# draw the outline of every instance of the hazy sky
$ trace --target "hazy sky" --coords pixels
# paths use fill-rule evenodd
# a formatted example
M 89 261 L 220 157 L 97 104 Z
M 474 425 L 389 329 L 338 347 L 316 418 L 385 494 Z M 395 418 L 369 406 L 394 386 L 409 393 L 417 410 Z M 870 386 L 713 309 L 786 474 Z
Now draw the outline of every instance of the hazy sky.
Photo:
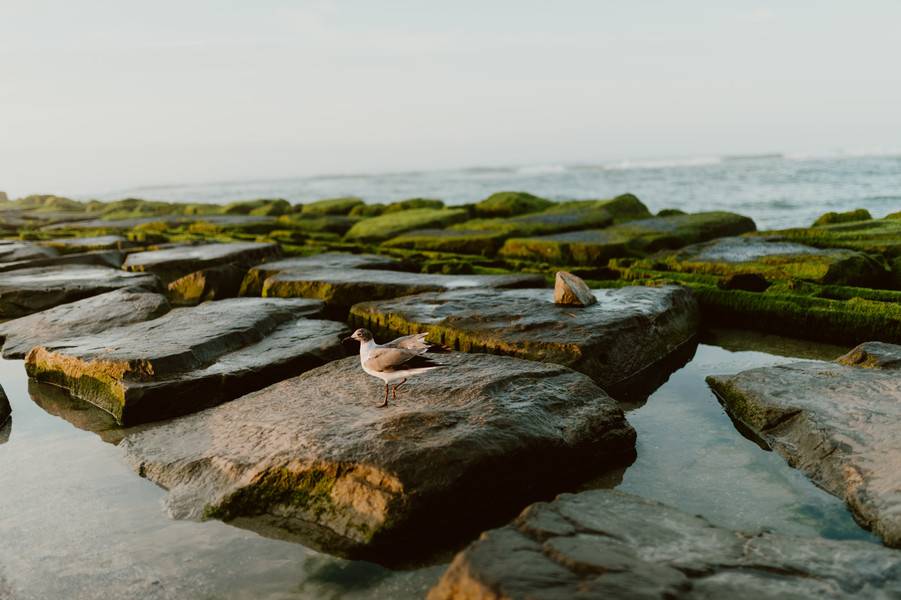
M 15 195 L 40 192 L 80 195 L 148 184 L 481 165 L 590 162 L 618 159 L 780 151 L 812 153 L 901 147 L 901 1 L 670 1 L 403 1 L 97 0 L 0 0 L 0 189 Z

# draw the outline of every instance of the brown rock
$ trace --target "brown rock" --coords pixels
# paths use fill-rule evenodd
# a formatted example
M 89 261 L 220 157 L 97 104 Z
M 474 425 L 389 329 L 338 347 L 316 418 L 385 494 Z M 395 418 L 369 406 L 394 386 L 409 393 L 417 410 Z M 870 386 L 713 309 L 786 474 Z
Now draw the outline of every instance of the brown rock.
M 581 278 L 571 273 L 564 271 L 558 271 L 555 277 L 554 300 L 555 304 L 561 305 L 582 306 L 587 306 L 597 302 L 596 298 L 591 290 Z

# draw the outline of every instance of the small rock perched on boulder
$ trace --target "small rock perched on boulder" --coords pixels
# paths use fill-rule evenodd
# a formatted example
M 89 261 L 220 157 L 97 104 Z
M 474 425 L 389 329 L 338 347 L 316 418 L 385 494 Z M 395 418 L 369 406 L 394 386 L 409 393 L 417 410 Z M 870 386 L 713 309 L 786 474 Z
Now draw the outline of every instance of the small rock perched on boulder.
M 872 530 L 890 546 L 901 547 L 901 346 L 870 341 L 859 346 L 833 363 L 808 361 L 750 370 L 731 376 L 713 376 L 706 379 L 731 415 L 825 490 L 845 500 L 859 522 Z
M 458 555 L 428 596 L 428 600 L 467 600 L 678 599 L 694 600 L 727 598 L 742 599 L 775 598 L 809 599 L 834 598 L 901 598 L 901 553 L 868 542 L 831 540 L 729 530 L 651 500 L 611 490 L 596 490 L 575 494 L 563 494 L 552 502 L 531 505 L 510 525 L 487 532 Z
M 558 271 L 555 277 L 554 300 L 555 304 L 561 305 L 582 306 L 588 306 L 597 302 L 596 298 L 591 290 L 583 280 L 577 276 L 565 271 Z
M 438 358 L 445 366 L 407 384 L 388 408 L 377 408 L 382 396 L 381 384 L 362 371 L 357 356 L 339 360 L 221 406 L 129 436 L 124 442 L 127 459 L 140 473 L 169 490 L 168 506 L 174 515 L 182 518 L 216 517 L 281 538 L 290 537 L 335 552 L 387 562 L 396 557 L 421 557 L 423 550 L 503 521 L 528 502 L 632 460 L 635 434 L 615 402 L 585 376 L 561 366 L 490 355 L 447 353 Z

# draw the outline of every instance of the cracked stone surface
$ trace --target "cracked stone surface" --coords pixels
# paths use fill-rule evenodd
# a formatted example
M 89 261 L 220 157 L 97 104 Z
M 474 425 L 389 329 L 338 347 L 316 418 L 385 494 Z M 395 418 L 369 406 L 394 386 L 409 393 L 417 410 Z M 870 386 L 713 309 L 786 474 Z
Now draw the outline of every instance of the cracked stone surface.
M 670 599 L 849 598 L 877 598 L 886 600 L 901 597 L 901 553 L 866 542 L 795 537 L 766 533 L 734 531 L 712 525 L 704 519 L 637 496 L 611 490 L 596 490 L 574 494 L 563 494 L 551 503 L 538 503 L 527 508 L 511 525 L 487 532 L 458 555 L 428 596 L 429 600 L 469 600 Z

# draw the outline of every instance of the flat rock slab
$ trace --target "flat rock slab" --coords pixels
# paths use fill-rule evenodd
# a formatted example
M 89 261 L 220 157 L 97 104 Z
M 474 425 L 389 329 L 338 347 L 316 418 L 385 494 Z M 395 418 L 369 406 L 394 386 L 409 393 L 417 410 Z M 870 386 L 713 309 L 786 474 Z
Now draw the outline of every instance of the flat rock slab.
M 382 270 L 344 269 L 324 269 L 305 272 L 293 271 L 284 271 L 269 277 L 264 282 L 262 293 L 268 297 L 303 297 L 320 299 L 332 306 L 347 309 L 356 303 L 371 300 L 380 300 L 419 293 L 461 289 L 476 291 L 487 289 L 542 287 L 545 283 L 541 275 L 512 274 L 508 275 L 448 275 L 412 273 Z
M 0 319 L 16 318 L 63 304 L 117 289 L 136 287 L 142 287 L 152 290 L 159 290 L 159 281 L 155 275 L 147 273 L 131 273 L 112 268 L 88 265 L 61 265 L 57 266 L 21 269 L 4 273 L 0 278 Z
M 45 258 L 57 256 L 58 252 L 53 249 L 29 242 L 19 241 L 0 241 L 0 263 L 20 262 L 40 258 Z
M 420 332 L 430 332 L 429 341 L 444 344 L 460 350 L 512 355 L 520 358 L 562 364 L 591 376 L 601 387 L 618 399 L 631 399 L 651 392 L 639 384 L 654 379 L 648 372 L 695 337 L 699 322 L 698 305 L 690 290 L 680 286 L 648 287 L 637 286 L 617 289 L 591 290 L 599 302 L 586 307 L 559 306 L 553 303 L 553 291 L 548 289 L 500 290 L 471 289 L 423 294 L 379 302 L 367 302 L 353 306 L 350 315 L 354 325 L 368 328 L 385 338 Z
M 62 304 L 53 308 L 16 319 L 0 323 L 0 339 L 4 359 L 21 359 L 34 347 L 68 338 L 99 333 L 108 329 L 157 318 L 170 310 L 169 303 L 162 294 L 138 289 L 120 289 L 73 302 Z
M 176 309 L 157 319 L 108 330 L 100 334 L 71 338 L 34 348 L 26 357 L 26 370 L 33 379 L 65 388 L 75 397 L 93 404 L 112 414 L 120 424 L 131 425 L 194 412 L 237 397 L 344 355 L 340 339 L 347 331 L 345 324 L 310 318 L 321 313 L 322 304 L 317 301 L 246 298 L 204 303 L 196 307 Z
M 263 285 L 266 279 L 281 272 L 287 272 L 306 273 L 311 271 L 357 269 L 399 269 L 401 265 L 400 261 L 390 257 L 370 254 L 324 253 L 317 255 L 291 258 L 268 262 L 252 267 L 247 274 L 242 285 L 241 295 L 257 296 L 262 294 Z
M 883 266 L 865 253 L 846 249 L 820 249 L 775 238 L 749 237 L 727 237 L 704 243 L 692 245 L 679 250 L 656 255 L 650 258 L 658 268 L 662 265 L 674 271 L 719 275 L 759 274 L 771 279 L 786 279 L 797 278 L 820 283 L 859 286 L 876 286 L 883 282 L 888 276 Z
M 783 536 L 771 533 L 747 533 L 714 526 L 707 521 L 653 501 L 611 490 L 597 490 L 574 494 L 563 494 L 553 502 L 531 505 L 509 526 L 487 532 L 456 557 L 437 585 L 428 593 L 429 600 L 476 600 L 663 599 L 743 599 L 778 598 L 807 599 L 838 598 L 901 598 L 901 553 L 866 542 Z
M 640 256 L 660 250 L 680 248 L 687 245 L 721 237 L 737 235 L 755 230 L 755 224 L 750 218 L 727 212 L 707 212 L 695 214 L 656 217 L 631 221 L 602 229 L 594 229 L 527 238 L 513 238 L 508 240 L 499 253 L 504 256 L 554 262 L 560 264 L 603 264 L 610 258 L 628 256 Z
M 180 278 L 193 272 L 207 268 L 229 264 L 243 266 L 248 268 L 264 260 L 276 257 L 280 254 L 279 246 L 273 243 L 251 242 L 240 242 L 236 243 L 218 243 L 193 246 L 185 246 L 134 253 L 128 256 L 123 266 L 127 270 L 137 272 L 153 272 L 167 285 Z
M 382 398 L 382 383 L 362 372 L 357 356 L 337 361 L 218 407 L 125 438 L 126 459 L 142 474 L 170 491 L 168 502 L 171 513 L 182 518 L 216 517 L 277 537 L 293 538 L 329 551 L 387 562 L 398 556 L 413 557 L 464 530 L 473 534 L 502 514 L 505 518 L 541 493 L 553 492 L 573 478 L 587 478 L 632 458 L 634 434 L 616 403 L 588 378 L 565 367 L 499 356 L 452 353 L 439 355 L 444 367 L 412 379 L 387 408 L 376 408 Z
M 877 534 L 890 546 L 901 547 L 901 346 L 868 341 L 833 363 L 807 361 L 745 371 L 733 376 L 713 376 L 706 379 L 732 416 L 825 490 L 845 500 L 859 522 Z
M 119 269 L 126 257 L 121 251 L 113 249 L 111 250 L 103 250 L 64 254 L 45 257 L 40 257 L 24 260 L 0 263 L 0 272 L 29 268 L 45 267 L 63 265 L 89 265 L 110 267 Z
M 236 227 L 247 227 L 269 225 L 273 225 L 277 223 L 276 219 L 271 217 L 246 215 L 164 215 L 121 219 L 88 219 L 60 222 L 42 227 L 43 231 L 52 231 L 65 229 L 76 230 L 120 231 L 146 224 L 164 222 L 168 227 L 200 222 L 213 224 L 223 228 Z
M 105 235 L 101 236 L 61 238 L 40 241 L 40 245 L 52 248 L 64 253 L 69 253 L 82 252 L 94 250 L 123 250 L 136 245 L 120 235 Z

